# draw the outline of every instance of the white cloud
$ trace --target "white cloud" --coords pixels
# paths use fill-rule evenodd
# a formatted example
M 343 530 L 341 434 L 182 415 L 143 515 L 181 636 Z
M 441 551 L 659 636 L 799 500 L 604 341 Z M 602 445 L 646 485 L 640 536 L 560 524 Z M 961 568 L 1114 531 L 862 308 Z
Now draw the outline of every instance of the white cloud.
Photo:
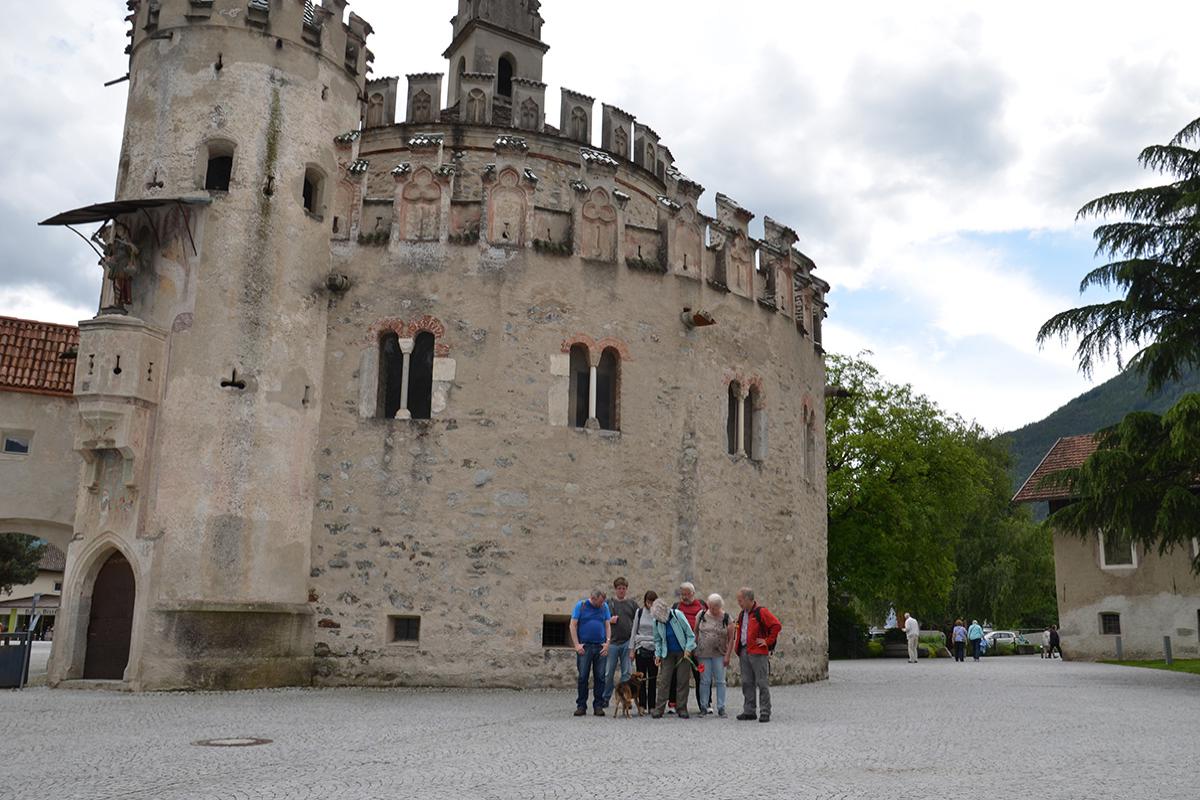
M 685 171 L 715 192 L 723 190 L 757 213 L 791 224 L 835 291 L 830 331 L 875 345 L 879 358 L 916 377 L 946 406 L 995 426 L 1028 421 L 1088 388 L 1065 349 L 1034 346 L 1037 325 L 1076 300 L 1031 264 L 1011 263 L 1011 254 L 969 243 L 966 232 L 1073 231 L 1076 209 L 1097 194 L 1151 179 L 1134 162 L 1142 146 L 1167 139 L 1200 110 L 1200 49 L 1194 46 L 1200 4 L 1147 0 L 1134 11 L 1126 3 L 1054 4 L 965 4 L 952 0 L 870 5 L 695 0 L 686 4 L 609 0 L 601 9 L 571 0 L 544 0 L 549 119 L 556 121 L 558 87 L 565 85 L 631 111 L 661 134 Z M 7 88 L 5 116 L 0 122 L 0 214 L 0 314 L 20 295 L 25 308 L 56 313 L 91 305 L 98 279 L 93 254 L 67 232 L 38 229 L 35 222 L 56 211 L 112 197 L 126 88 L 99 86 L 126 70 L 123 2 L 58 0 L 0 32 L 0 79 Z M 443 70 L 454 1 L 352 0 L 352 9 L 373 24 L 377 75 Z M 907 327 L 885 331 L 859 319 L 852 331 L 835 315 L 858 301 L 855 288 L 887 292 L 912 312 Z M 1022 372 L 1037 378 L 986 391 L 995 375 Z M 1081 277 L 1088 263 L 1061 266 Z M 65 308 L 50 309 L 43 290 Z

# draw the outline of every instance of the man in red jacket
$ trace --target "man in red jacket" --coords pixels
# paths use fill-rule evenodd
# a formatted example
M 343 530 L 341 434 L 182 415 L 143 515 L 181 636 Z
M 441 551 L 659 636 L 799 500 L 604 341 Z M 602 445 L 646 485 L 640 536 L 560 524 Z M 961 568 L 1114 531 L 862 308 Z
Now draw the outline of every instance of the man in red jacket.
M 770 722 L 771 706 L 769 683 L 769 659 L 782 628 L 781 623 L 770 611 L 756 603 L 754 591 L 749 588 L 741 588 L 737 594 L 737 602 L 742 610 L 737 633 L 737 649 L 739 656 L 744 709 L 737 719 L 745 721 L 757 719 L 763 723 Z

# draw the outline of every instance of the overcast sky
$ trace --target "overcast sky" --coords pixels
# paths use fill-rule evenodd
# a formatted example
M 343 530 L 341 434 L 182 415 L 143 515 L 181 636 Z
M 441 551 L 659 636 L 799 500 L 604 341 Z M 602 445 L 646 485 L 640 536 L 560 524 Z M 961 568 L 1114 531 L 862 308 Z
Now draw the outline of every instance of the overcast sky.
M 1091 222 L 1075 223 L 1075 210 L 1100 193 L 1147 182 L 1135 156 L 1147 144 L 1165 141 L 1200 112 L 1200 4 L 1192 2 L 939 2 L 818 4 L 771 0 L 665 2 L 544 0 L 547 84 L 554 99 L 563 85 L 626 109 L 660 133 L 684 172 L 707 187 L 706 211 L 720 190 L 758 214 L 790 224 L 834 290 L 825 343 L 835 353 L 868 350 L 889 379 L 911 383 L 954 412 L 999 430 L 1036 420 L 1093 385 L 1076 372 L 1069 348 L 1036 346 L 1036 329 L 1050 314 L 1078 303 L 1077 282 L 1092 263 Z M 126 72 L 124 0 L 52 0 L 27 6 L 20 24 L 0 28 L 0 314 L 73 322 L 93 315 L 100 273 L 90 250 L 68 231 L 35 226 L 55 212 L 112 198 L 127 86 L 101 87 Z M 356 0 L 350 7 L 373 24 L 376 76 L 443 70 L 455 0 Z M 557 122 L 556 98 L 547 112 Z

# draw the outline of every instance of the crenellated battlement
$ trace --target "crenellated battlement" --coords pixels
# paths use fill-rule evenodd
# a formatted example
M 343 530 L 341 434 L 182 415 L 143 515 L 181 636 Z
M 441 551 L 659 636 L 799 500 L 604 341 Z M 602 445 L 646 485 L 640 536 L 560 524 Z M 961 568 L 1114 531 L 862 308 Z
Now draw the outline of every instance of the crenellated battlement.
M 346 17 L 347 0 L 321 0 L 319 5 L 310 0 L 127 0 L 130 44 L 125 51 L 131 55 L 146 42 L 181 38 L 190 29 L 219 27 L 244 30 L 265 37 L 276 50 L 288 45 L 301 47 L 318 53 L 341 68 L 362 87 L 374 57 L 366 44 L 373 30 L 370 24 L 352 12 Z
M 433 245 L 507 251 L 526 251 L 695 282 L 701 292 L 741 297 L 767 311 L 787 317 L 818 345 L 829 285 L 814 276 L 812 260 L 797 248 L 798 234 L 766 216 L 760 232 L 750 230 L 756 215 L 723 193 L 716 193 L 711 213 L 701 210 L 704 187 L 671 165 L 662 174 L 611 151 L 549 132 L 534 133 L 489 125 L 440 122 L 396 125 L 338 137 L 343 190 L 334 213 L 346 247 L 386 247 L 390 258 L 402 262 Z M 605 109 L 610 119 L 628 115 L 610 106 Z

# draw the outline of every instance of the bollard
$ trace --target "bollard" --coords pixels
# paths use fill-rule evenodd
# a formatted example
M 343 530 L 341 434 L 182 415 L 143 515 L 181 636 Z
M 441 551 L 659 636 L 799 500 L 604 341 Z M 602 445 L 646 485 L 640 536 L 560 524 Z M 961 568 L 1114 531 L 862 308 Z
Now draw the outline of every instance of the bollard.
M 1116 661 L 1123 661 L 1123 642 L 1121 636 L 1117 636 L 1115 639 L 1116 649 Z
M 1164 637 L 1163 645 L 1166 665 L 1170 666 L 1173 665 L 1173 658 L 1171 638 L 1169 635 Z

